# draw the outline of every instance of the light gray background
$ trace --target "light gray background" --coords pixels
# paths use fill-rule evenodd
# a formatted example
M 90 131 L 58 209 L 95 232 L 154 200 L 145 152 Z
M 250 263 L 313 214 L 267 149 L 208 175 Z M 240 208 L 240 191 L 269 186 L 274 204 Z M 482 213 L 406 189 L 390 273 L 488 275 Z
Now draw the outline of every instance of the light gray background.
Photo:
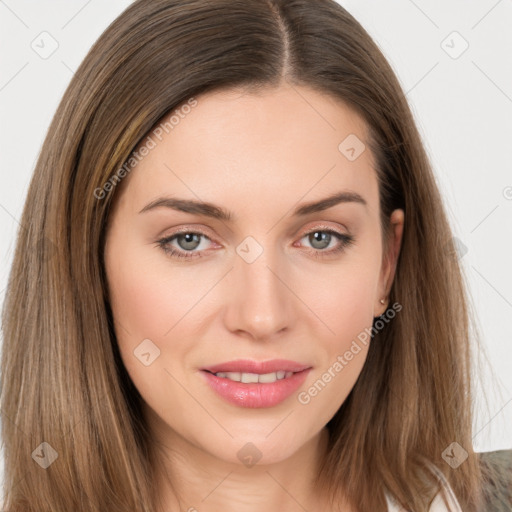
M 512 274 L 512 34 L 512 0 L 453 1 L 399 0 L 341 0 L 341 4 L 359 20 L 377 42 L 395 70 L 406 92 L 435 170 L 460 247 L 460 255 L 470 287 L 489 362 L 484 372 L 476 403 L 474 447 L 478 451 L 512 448 Z M 2 304 L 17 231 L 28 184 L 49 123 L 69 81 L 90 47 L 111 21 L 132 2 L 126 0 L 52 1 L 0 0 L 0 170 L 0 300 Z M 481 395 L 482 388 L 488 394 L 489 406 L 487 410 Z M 49 56 L 45 54 L 57 44 L 58 48 Z M 486 355 L 478 352 L 479 358 L 484 364 Z

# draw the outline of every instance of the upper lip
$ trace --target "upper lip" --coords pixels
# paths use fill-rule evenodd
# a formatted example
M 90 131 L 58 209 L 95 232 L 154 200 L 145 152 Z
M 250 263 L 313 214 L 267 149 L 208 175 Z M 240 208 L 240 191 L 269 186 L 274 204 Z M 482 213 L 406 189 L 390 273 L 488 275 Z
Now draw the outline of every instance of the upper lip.
M 282 370 L 288 372 L 299 372 L 312 367 L 295 361 L 279 359 L 270 360 L 261 362 L 252 360 L 239 359 L 202 368 L 202 370 L 208 371 L 212 373 L 225 372 L 236 372 L 245 373 L 264 374 L 276 372 Z

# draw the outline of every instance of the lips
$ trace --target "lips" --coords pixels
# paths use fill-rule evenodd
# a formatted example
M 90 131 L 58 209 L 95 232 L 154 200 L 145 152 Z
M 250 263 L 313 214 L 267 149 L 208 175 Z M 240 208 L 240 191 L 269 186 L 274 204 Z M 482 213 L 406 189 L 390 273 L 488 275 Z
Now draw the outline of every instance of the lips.
M 207 371 L 211 373 L 228 372 L 262 374 L 266 374 L 281 371 L 297 373 L 312 367 L 310 365 L 304 364 L 295 361 L 280 359 L 276 359 L 262 362 L 240 359 L 202 368 L 202 370 Z
M 247 360 L 237 360 L 203 368 L 201 372 L 206 382 L 215 393 L 232 404 L 239 407 L 260 408 L 266 408 L 276 406 L 292 395 L 304 382 L 311 369 L 311 366 L 288 360 L 276 360 L 262 362 Z M 266 382 L 254 382 L 254 378 L 258 375 L 267 380 L 273 372 L 280 374 L 281 378 L 277 380 L 270 379 Z M 242 382 L 230 379 L 236 375 L 244 380 L 246 376 L 250 381 Z

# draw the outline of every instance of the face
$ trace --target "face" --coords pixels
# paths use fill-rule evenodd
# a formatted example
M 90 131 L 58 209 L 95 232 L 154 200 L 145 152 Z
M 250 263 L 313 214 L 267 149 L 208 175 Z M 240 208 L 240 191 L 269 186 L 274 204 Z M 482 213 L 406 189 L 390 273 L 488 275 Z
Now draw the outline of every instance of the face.
M 105 263 L 117 338 L 124 365 L 143 398 L 148 421 L 162 439 L 180 438 L 196 450 L 227 462 L 243 463 L 241 448 L 258 453 L 261 464 L 282 461 L 300 449 L 324 428 L 348 396 L 364 365 L 369 345 L 361 341 L 375 318 L 387 309 L 379 300 L 385 298 L 392 281 L 403 224 L 403 212 L 396 210 L 391 219 L 395 227 L 389 251 L 384 251 L 381 239 L 379 192 L 373 158 L 368 149 L 362 150 L 368 136 L 364 122 L 343 103 L 304 87 L 283 87 L 256 94 L 233 91 L 216 92 L 197 97 L 195 106 L 173 120 L 173 128 L 153 133 L 149 150 L 119 187 L 106 234 Z M 327 204 L 321 202 L 335 195 L 338 199 Z M 202 207 L 187 202 L 209 203 Z

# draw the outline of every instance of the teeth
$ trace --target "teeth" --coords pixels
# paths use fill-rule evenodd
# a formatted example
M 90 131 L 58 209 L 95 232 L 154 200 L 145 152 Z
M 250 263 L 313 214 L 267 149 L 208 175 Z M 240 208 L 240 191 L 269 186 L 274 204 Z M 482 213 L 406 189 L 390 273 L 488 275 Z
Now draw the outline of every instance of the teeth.
M 258 383 L 259 379 L 259 375 L 258 374 L 248 373 L 240 373 L 241 377 L 240 381 L 243 383 Z M 228 374 L 227 376 L 229 378 L 230 378 Z
M 229 380 L 245 383 L 272 383 L 278 380 L 291 377 L 293 374 L 293 372 L 278 371 L 273 373 L 261 374 L 233 372 L 219 372 L 215 374 L 217 377 L 231 379 Z

